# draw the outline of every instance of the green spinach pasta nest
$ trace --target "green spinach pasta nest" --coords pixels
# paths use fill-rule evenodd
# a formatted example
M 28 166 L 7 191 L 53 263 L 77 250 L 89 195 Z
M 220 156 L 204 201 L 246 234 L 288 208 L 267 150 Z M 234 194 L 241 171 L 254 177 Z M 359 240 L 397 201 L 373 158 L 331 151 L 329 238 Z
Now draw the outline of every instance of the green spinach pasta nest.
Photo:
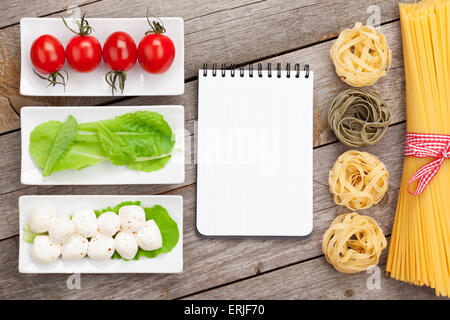
M 391 119 L 391 114 L 388 107 L 379 94 L 372 90 L 366 91 L 359 89 L 349 89 L 342 92 L 336 96 L 331 105 L 328 112 L 328 123 L 338 139 L 347 146 L 354 147 L 369 146 L 378 143 L 386 132 L 389 126 Z

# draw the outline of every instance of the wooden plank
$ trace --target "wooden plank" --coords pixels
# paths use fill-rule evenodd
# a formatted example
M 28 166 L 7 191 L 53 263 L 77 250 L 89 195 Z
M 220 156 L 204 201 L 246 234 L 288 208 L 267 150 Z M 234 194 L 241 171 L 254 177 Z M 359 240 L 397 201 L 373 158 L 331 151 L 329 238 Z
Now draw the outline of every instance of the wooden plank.
M 244 300 L 261 299 L 340 299 L 348 300 L 365 299 L 375 300 L 408 299 L 446 299 L 435 295 L 434 290 L 427 287 L 419 287 L 395 280 L 385 275 L 385 266 L 387 255 L 387 249 L 385 249 L 379 262 L 379 288 L 374 286 L 373 273 L 362 272 L 357 274 L 344 274 L 337 271 L 327 263 L 324 257 L 298 264 L 235 283 L 183 298 L 189 300 L 240 299 Z
M 0 134 L 3 133 L 16 129 L 20 128 L 20 121 L 19 117 L 12 107 L 9 104 L 9 100 L 5 97 L 1 97 L 0 95 Z
M 0 265 L 0 296 L 10 297 L 16 294 L 30 299 L 41 298 L 65 298 L 69 299 L 86 298 L 119 299 L 117 298 L 146 299 L 179 298 L 203 290 L 221 285 L 321 255 L 321 238 L 335 216 L 349 210 L 334 205 L 327 183 L 328 172 L 337 156 L 347 149 L 343 145 L 335 143 L 314 150 L 314 195 L 314 229 L 310 237 L 302 239 L 208 239 L 197 236 L 195 229 L 195 184 L 175 190 L 169 193 L 182 195 L 184 199 L 184 271 L 176 275 L 82 275 L 82 290 L 71 291 L 66 289 L 65 284 L 66 276 L 56 275 L 17 275 L 17 238 L 11 238 L 0 242 L 0 251 L 3 264 Z M 375 146 L 364 149 L 378 156 L 386 165 L 390 173 L 390 187 L 384 200 L 377 206 L 364 210 L 364 214 L 373 216 L 387 235 L 390 231 L 393 222 L 402 166 L 402 149 L 397 147 L 404 143 L 405 124 L 399 124 L 391 128 L 384 140 Z M 17 211 L 11 208 L 7 209 L 1 207 L 2 216 L 5 210 L 14 210 L 13 214 L 17 216 Z M 17 223 L 14 223 L 12 232 L 17 232 Z M 118 191 L 113 186 L 111 192 Z
M 155 15 L 180 16 L 185 19 L 185 75 L 187 79 L 195 77 L 203 62 L 243 63 L 260 59 L 264 57 L 275 55 L 333 37 L 344 28 L 359 20 L 364 21 L 371 15 L 366 12 L 368 4 L 357 0 L 338 2 L 302 0 L 232 1 L 213 2 L 205 0 L 197 1 L 195 7 L 189 2 L 178 0 L 155 2 L 151 8 Z M 0 51 L 0 59 L 4 68 L 0 82 L 0 96 L 7 96 L 17 111 L 24 105 L 84 105 L 103 104 L 117 100 L 110 97 L 95 98 L 69 97 L 24 97 L 19 94 L 20 46 L 19 25 L 0 30 L 0 40 L 2 44 Z M 148 4 L 146 0 L 124 1 L 103 0 L 104 1 L 87 5 L 82 8 L 92 17 L 134 17 L 143 15 Z M 381 11 L 381 22 L 391 21 L 398 18 L 397 1 L 374 0 L 370 5 L 378 5 Z M 322 19 L 315 19 L 319 14 Z
M 70 6 L 80 6 L 100 0 L 62 0 L 42 1 L 36 0 L 32 1 L 22 0 L 5 0 L 0 2 L 0 28 L 4 28 L 11 25 L 19 23 L 20 19 L 23 17 L 42 17 L 52 13 L 59 12 L 65 10 Z

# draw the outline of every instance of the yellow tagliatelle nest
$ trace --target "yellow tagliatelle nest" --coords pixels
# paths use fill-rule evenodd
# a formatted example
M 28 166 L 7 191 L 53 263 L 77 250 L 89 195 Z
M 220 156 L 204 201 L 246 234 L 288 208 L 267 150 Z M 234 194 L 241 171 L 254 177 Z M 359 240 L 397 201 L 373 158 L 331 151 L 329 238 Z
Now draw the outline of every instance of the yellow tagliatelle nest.
M 339 215 L 333 222 L 323 237 L 322 246 L 322 250 L 328 262 L 334 266 L 338 271 L 345 273 L 355 273 L 367 270 L 369 267 L 377 265 L 382 251 L 387 245 L 386 239 L 381 229 L 373 218 L 353 212 Z
M 358 21 L 352 29 L 346 29 L 341 32 L 338 38 L 331 48 L 330 54 L 336 69 L 337 75 L 345 82 L 355 87 L 360 87 L 373 85 L 378 79 L 386 74 L 390 67 L 392 55 L 384 35 L 371 26 L 363 26 Z
M 334 195 L 334 200 L 336 204 L 344 206 L 351 210 L 366 209 L 379 202 L 383 197 L 387 191 L 389 174 L 384 164 L 376 157 L 370 153 L 351 150 L 344 153 L 338 158 L 329 174 L 329 184 L 331 193 Z

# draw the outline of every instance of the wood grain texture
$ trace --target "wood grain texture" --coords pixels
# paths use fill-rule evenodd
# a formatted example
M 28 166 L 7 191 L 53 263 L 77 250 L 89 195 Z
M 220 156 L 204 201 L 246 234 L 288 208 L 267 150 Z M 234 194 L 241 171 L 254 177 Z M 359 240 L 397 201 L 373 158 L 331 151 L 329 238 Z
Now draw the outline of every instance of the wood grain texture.
M 344 274 L 337 271 L 322 257 L 309 261 L 284 268 L 222 287 L 183 298 L 188 300 L 215 299 L 238 299 L 242 300 L 263 299 L 341 299 L 345 300 L 368 299 L 374 300 L 405 299 L 444 299 L 434 295 L 434 290 L 427 287 L 417 287 L 391 278 L 385 275 L 385 265 L 388 251 L 385 249 L 379 262 L 379 289 L 373 286 L 373 273 L 362 272 L 358 274 Z
M 352 0 L 335 2 L 331 6 L 329 1 L 293 0 L 232 0 L 217 2 L 205 0 L 189 1 L 170 0 L 153 2 L 151 8 L 154 15 L 171 16 L 182 16 L 185 20 L 185 75 L 187 79 L 194 77 L 204 61 L 241 64 L 275 55 L 333 37 L 345 27 L 349 27 L 357 20 L 365 21 L 371 14 L 365 11 L 370 6 L 362 1 Z M 16 110 L 25 105 L 89 105 L 104 104 L 117 100 L 110 97 L 92 98 L 74 97 L 70 98 L 58 97 L 24 97 L 19 94 L 20 48 L 19 25 L 0 30 L 0 58 L 3 76 L 0 80 L 0 96 L 7 96 Z M 134 17 L 143 16 L 149 3 L 145 0 L 129 1 L 104 0 L 83 6 L 82 10 L 87 12 L 88 17 Z M 379 5 L 381 12 L 381 22 L 391 21 L 398 18 L 397 0 L 373 0 L 369 5 Z
M 67 10 L 69 6 L 80 6 L 100 0 L 53 0 L 49 1 L 35 0 L 2 0 L 0 3 L 0 28 L 4 28 L 11 25 L 19 23 L 20 19 L 23 17 L 42 17 L 52 13 Z
M 19 117 L 12 107 L 9 104 L 9 100 L 5 97 L 0 97 L 0 134 L 3 133 L 16 129 L 20 128 L 20 121 Z
M 82 289 L 74 291 L 66 289 L 65 282 L 67 276 L 57 275 L 18 275 L 17 270 L 17 250 L 8 247 L 17 246 L 18 238 L 14 237 L 0 242 L 0 250 L 4 263 L 0 267 L 0 295 L 9 298 L 19 295 L 24 298 L 34 299 L 39 298 L 86 298 L 117 299 L 121 298 L 140 299 L 168 299 L 186 296 L 194 293 L 295 263 L 321 255 L 321 237 L 336 215 L 348 211 L 335 205 L 329 191 L 327 181 L 328 173 L 336 158 L 348 148 L 340 144 L 334 143 L 314 150 L 314 230 L 310 237 L 302 239 L 208 239 L 197 236 L 195 229 L 195 206 L 196 188 L 195 184 L 174 190 L 168 193 L 182 195 L 184 199 L 184 272 L 176 275 L 82 275 Z M 403 144 L 405 125 L 400 124 L 390 128 L 385 139 L 376 146 L 363 149 L 380 157 L 390 171 L 390 187 L 384 200 L 378 205 L 363 212 L 375 218 L 386 234 L 390 232 L 393 221 L 402 165 L 402 150 L 397 146 Z M 16 220 L 17 212 L 14 207 L 18 194 L 11 194 L 9 205 L 2 203 L 0 208 L 1 216 Z M 17 221 L 6 227 L 1 221 L 2 230 L 17 234 Z M 101 193 L 116 193 L 116 187 L 105 187 Z M 58 193 L 64 190 L 56 186 L 50 193 Z M 5 214 L 12 209 L 14 214 Z M 127 190 L 133 192 L 137 189 Z

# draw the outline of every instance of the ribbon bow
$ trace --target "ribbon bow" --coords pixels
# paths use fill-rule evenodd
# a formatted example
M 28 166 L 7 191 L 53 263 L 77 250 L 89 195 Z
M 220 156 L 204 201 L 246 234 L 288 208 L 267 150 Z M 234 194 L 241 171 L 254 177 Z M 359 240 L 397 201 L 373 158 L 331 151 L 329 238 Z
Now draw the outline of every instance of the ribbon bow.
M 406 133 L 405 152 L 405 156 L 411 156 L 421 158 L 433 157 L 434 160 L 423 166 L 413 174 L 408 183 L 407 189 L 410 194 L 415 195 L 420 195 L 439 170 L 444 160 L 450 158 L 450 135 L 436 134 L 428 134 Z M 416 188 L 412 193 L 410 190 L 410 186 L 415 180 L 419 180 Z

